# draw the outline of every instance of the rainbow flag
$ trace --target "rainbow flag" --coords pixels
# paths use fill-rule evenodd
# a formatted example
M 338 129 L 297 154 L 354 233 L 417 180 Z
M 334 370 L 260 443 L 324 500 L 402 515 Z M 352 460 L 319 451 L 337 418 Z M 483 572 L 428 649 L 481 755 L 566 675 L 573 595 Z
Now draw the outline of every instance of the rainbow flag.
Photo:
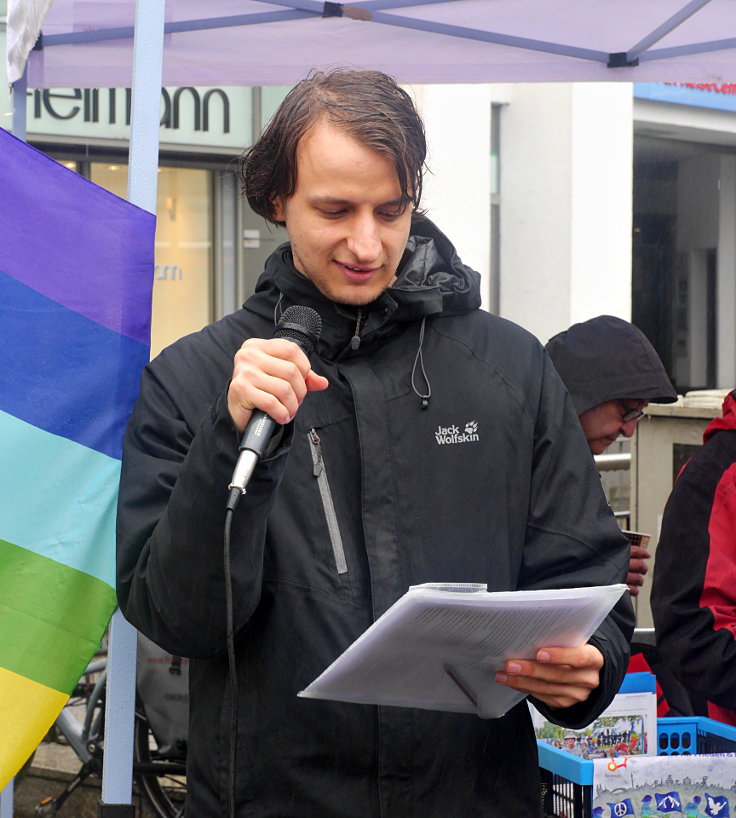
M 109 193 L 0 129 L 0 790 L 12 778 L 51 726 L 100 642 L 115 605 L 115 511 L 124 428 L 137 393 L 140 371 L 149 358 L 155 216 Z

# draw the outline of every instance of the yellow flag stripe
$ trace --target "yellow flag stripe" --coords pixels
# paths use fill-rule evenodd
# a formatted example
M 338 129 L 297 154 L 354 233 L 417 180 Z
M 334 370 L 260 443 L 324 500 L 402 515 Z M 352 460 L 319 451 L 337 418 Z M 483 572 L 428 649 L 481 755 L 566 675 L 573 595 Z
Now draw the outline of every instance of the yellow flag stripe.
M 0 668 L 0 754 L 0 791 L 9 782 L 25 762 L 49 729 L 67 701 L 67 695 L 17 674 L 4 668 Z

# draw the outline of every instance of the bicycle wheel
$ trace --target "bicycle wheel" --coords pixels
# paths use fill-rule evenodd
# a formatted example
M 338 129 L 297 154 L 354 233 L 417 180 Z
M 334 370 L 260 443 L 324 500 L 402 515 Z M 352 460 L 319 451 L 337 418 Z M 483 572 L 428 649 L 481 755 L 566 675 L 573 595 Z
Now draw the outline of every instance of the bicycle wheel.
M 144 714 L 136 712 L 134 729 L 134 776 L 139 788 L 157 818 L 181 818 L 184 814 L 186 794 L 186 774 L 184 761 L 175 761 L 162 757 L 158 752 L 158 745 Z

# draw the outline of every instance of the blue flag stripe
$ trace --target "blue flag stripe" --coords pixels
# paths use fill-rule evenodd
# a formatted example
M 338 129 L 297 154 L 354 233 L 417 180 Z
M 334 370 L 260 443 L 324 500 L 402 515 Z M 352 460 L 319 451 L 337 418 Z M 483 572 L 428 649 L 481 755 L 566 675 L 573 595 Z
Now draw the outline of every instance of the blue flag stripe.
M 148 346 L 111 330 L 59 304 L 0 271 L 0 302 L 5 306 L 0 324 L 0 409 L 44 430 L 69 439 L 116 458 L 121 458 L 123 432 L 137 391 L 140 372 L 148 359 Z
M 5 463 L 0 471 L 0 538 L 21 547 L 91 575 L 114 587 L 115 522 L 117 489 L 119 481 L 120 461 L 60 437 L 48 433 L 0 411 L 0 435 Z

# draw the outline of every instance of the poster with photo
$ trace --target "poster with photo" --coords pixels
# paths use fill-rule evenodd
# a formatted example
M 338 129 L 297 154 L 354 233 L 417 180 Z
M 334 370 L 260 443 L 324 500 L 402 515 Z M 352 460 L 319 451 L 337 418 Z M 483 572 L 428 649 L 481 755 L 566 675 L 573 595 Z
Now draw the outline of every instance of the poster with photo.
M 530 704 L 532 719 L 537 739 L 583 759 L 614 759 L 634 755 L 656 755 L 656 698 L 654 676 L 646 673 L 631 674 L 608 708 L 596 719 L 584 728 L 573 730 L 561 727 L 548 721 Z

